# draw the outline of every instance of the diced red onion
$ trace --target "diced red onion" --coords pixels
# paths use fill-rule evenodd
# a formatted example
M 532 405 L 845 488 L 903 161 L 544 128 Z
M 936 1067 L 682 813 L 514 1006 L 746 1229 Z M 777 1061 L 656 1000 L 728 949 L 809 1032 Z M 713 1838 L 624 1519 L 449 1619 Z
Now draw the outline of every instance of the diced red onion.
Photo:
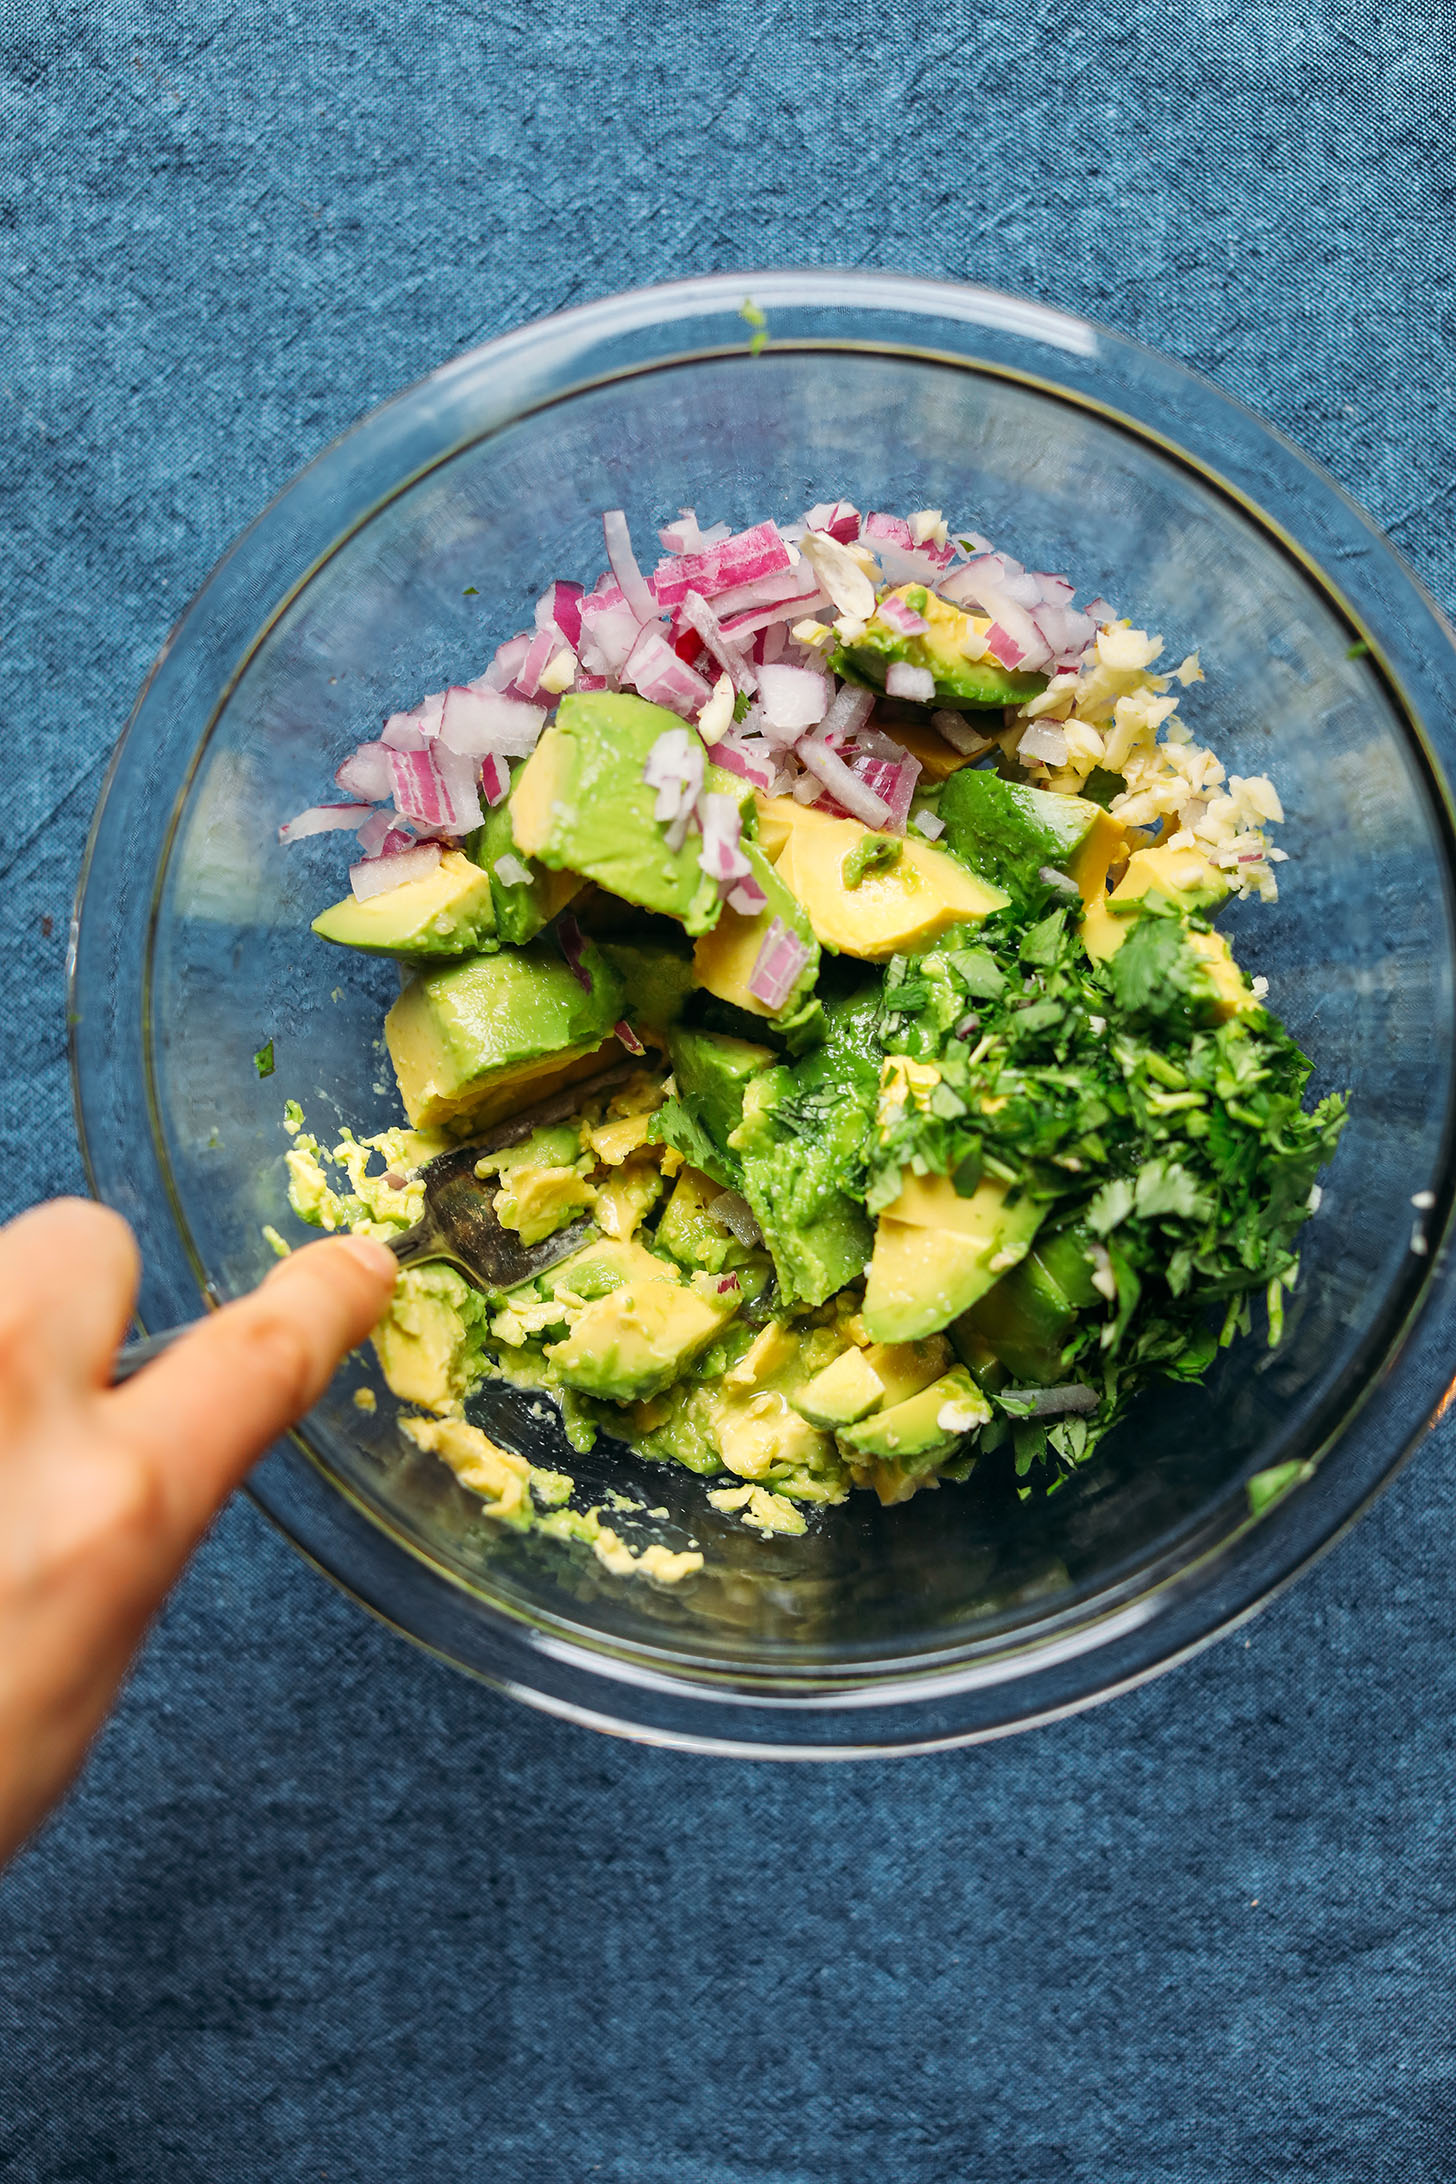
M 424 731 L 417 716 L 412 712 L 400 712 L 386 718 L 382 727 L 380 740 L 389 749 L 394 751 L 419 752 L 427 749 L 430 739 Z
M 579 926 L 574 916 L 567 914 L 559 917 L 556 923 L 556 934 L 566 963 L 579 984 L 589 993 L 592 989 L 591 977 L 584 964 L 584 944 Z
M 1100 1398 L 1096 1389 L 1084 1384 L 1073 1383 L 1037 1389 L 1017 1388 L 1006 1392 L 1015 1399 L 1014 1415 L 1041 1418 L 1075 1413 L 1088 1414 L 1098 1409 Z
M 480 770 L 478 761 L 454 752 L 438 741 L 432 752 L 439 777 L 444 786 L 453 816 L 445 823 L 451 833 L 461 834 L 480 825 L 483 818 L 480 799 Z
M 391 826 L 383 838 L 378 851 L 379 856 L 388 857 L 405 852 L 417 846 L 416 837 L 408 825 L 401 823 Z
M 505 852 L 493 860 L 493 873 L 503 886 L 517 887 L 531 885 L 532 876 L 528 866 L 512 853 Z
M 748 991 L 768 1009 L 776 1011 L 782 1008 L 811 959 L 811 950 L 779 917 L 773 917 L 747 982 Z
M 746 780 L 765 794 L 772 793 L 777 769 L 769 760 L 766 754 L 762 757 L 745 750 L 739 740 L 730 733 L 713 745 L 713 759 L 716 764 Z
M 711 686 L 679 657 L 657 624 L 650 623 L 643 627 L 620 671 L 622 681 L 631 684 L 645 698 L 689 718 L 699 712 L 711 694 Z
M 658 538 L 668 555 L 685 555 L 696 554 L 731 537 L 731 528 L 726 522 L 706 527 L 700 525 L 692 508 L 679 511 L 679 522 L 659 531 Z
M 894 760 L 887 760 L 872 753 L 844 754 L 854 777 L 885 803 L 889 816 L 887 824 L 890 830 L 899 833 L 904 831 L 915 787 L 922 769 L 920 761 L 901 749 Z
M 500 645 L 481 676 L 473 679 L 470 688 L 504 690 L 513 682 L 529 650 L 533 636 L 533 632 L 520 632 Z
M 923 810 L 915 816 L 913 823 L 919 833 L 933 843 L 945 832 L 945 821 L 936 814 L 928 810 Z
M 1041 597 L 1048 604 L 1069 605 L 1074 595 L 1075 587 L 1067 577 L 1043 572 L 1030 572 L 1032 580 L 1040 587 Z
M 730 676 L 738 689 L 750 693 L 757 689 L 757 676 L 745 652 L 726 637 L 717 613 L 699 594 L 690 590 L 684 595 L 679 612 L 683 621 L 687 623 L 701 641 L 701 645 Z
M 620 673 L 641 632 L 641 622 L 621 592 L 614 585 L 609 592 L 587 595 L 580 603 L 579 655 L 583 668 L 591 675 L 616 676 Z
M 728 892 L 726 899 L 729 907 L 743 917 L 756 917 L 767 907 L 767 896 L 756 880 L 745 877 Z
M 1088 602 L 1082 612 L 1091 619 L 1095 627 L 1101 627 L 1118 619 L 1115 608 L 1099 595 L 1096 599 Z
M 861 732 L 874 709 L 875 695 L 872 690 L 845 682 L 837 690 L 818 728 L 818 739 L 828 742 Z
M 704 841 L 698 859 L 700 869 L 721 884 L 745 880 L 753 869 L 740 847 L 741 819 L 736 799 L 729 794 L 708 791 L 699 796 L 697 808 Z
M 734 616 L 723 625 L 725 637 L 731 642 L 738 641 L 757 632 L 766 631 L 776 625 L 799 620 L 831 603 L 826 591 L 814 590 L 806 594 L 797 593 L 788 599 L 756 608 Z
M 625 1049 L 634 1056 L 643 1056 L 647 1050 L 630 1022 L 625 1019 L 618 1019 L 613 1028 L 616 1037 Z
M 278 836 L 280 843 L 290 843 L 316 835 L 334 831 L 354 830 L 373 816 L 367 803 L 346 804 L 309 807 L 279 827 Z
M 766 725 L 771 729 L 785 731 L 792 739 L 822 721 L 831 701 L 833 685 L 829 677 L 814 669 L 782 664 L 764 665 L 760 672 L 760 701 Z
M 820 531 L 841 543 L 852 543 L 859 538 L 861 519 L 860 512 L 849 502 L 841 500 L 834 503 L 821 503 L 806 511 L 802 519 L 804 531 Z
M 392 794 L 392 778 L 389 767 L 389 747 L 380 741 L 362 744 L 335 771 L 335 783 L 348 794 L 368 802 L 379 802 Z
M 490 755 L 502 758 L 527 756 L 535 747 L 546 719 L 546 709 L 487 687 L 458 686 L 447 691 L 439 742 L 462 757 L 481 758 Z
M 933 672 L 929 669 L 898 661 L 891 663 L 886 670 L 886 695 L 919 703 L 930 703 L 935 695 L 935 680 Z
M 801 557 L 795 565 L 717 595 L 712 603 L 721 622 L 742 613 L 768 605 L 805 597 L 817 587 L 817 580 L 811 566 Z
M 750 1247 L 762 1244 L 763 1236 L 757 1220 L 747 1201 L 737 1192 L 725 1191 L 709 1203 L 707 1210 L 711 1218 L 723 1226 L 728 1227 L 740 1242 Z
M 540 689 L 541 678 L 550 662 L 561 649 L 558 634 L 553 628 L 535 633 L 521 666 L 509 688 L 512 696 L 528 701 L 536 697 Z
M 949 543 L 942 547 L 927 540 L 917 544 L 906 518 L 872 511 L 862 519 L 859 536 L 862 542 L 879 556 L 886 547 L 918 559 L 922 566 L 928 563 L 936 569 L 946 567 L 952 559 L 953 549 Z
M 876 609 L 876 618 L 900 635 L 911 637 L 928 633 L 930 625 L 926 618 L 911 607 L 899 593 L 890 592 L 879 599 Z
M 880 832 L 892 826 L 892 814 L 888 803 L 862 783 L 839 756 L 812 738 L 807 738 L 797 746 L 796 754 L 807 770 L 818 778 L 847 815 L 857 818 L 867 827 Z
M 366 857 L 372 859 L 387 853 L 392 846 L 397 833 L 396 816 L 392 810 L 374 811 L 358 831 L 358 841 Z M 406 846 L 411 838 L 402 835 L 399 846 Z
M 603 527 L 608 559 L 617 582 L 639 623 L 649 623 L 657 617 L 660 605 L 643 577 L 632 547 L 629 527 L 623 510 L 612 510 L 604 512 Z
M 738 1277 L 733 1274 L 721 1276 L 717 1283 L 717 1293 L 721 1295 L 728 1294 L 738 1289 L 740 1285 Z
M 691 588 L 710 601 L 735 588 L 791 567 L 788 549 L 773 522 L 765 522 L 696 553 L 687 553 L 658 565 L 653 584 L 658 608 L 676 607 Z
M 369 858 L 350 866 L 350 881 L 354 897 L 362 902 L 410 881 L 426 877 L 439 866 L 442 852 L 438 843 L 427 843 L 393 854 Z
M 947 710 L 940 710 L 931 715 L 931 725 L 946 743 L 963 756 L 972 758 L 982 755 L 994 747 L 993 740 L 972 725 L 966 716 Z
M 394 752 L 391 761 L 395 803 L 402 816 L 423 820 L 430 827 L 440 827 L 450 832 L 461 831 L 451 787 L 443 777 L 434 754 L 428 750 L 421 752 Z M 477 817 L 462 824 L 479 824 L 477 802 L 475 806 Z M 445 753 L 459 764 L 458 755 Z
M 509 792 L 510 776 L 508 765 L 502 757 L 493 753 L 487 755 L 480 763 L 481 787 L 487 807 L 494 807 L 500 804 Z
M 657 791 L 653 817 L 662 825 L 674 822 L 691 811 L 702 791 L 705 773 L 706 757 L 701 741 L 685 729 L 665 731 L 653 745 L 644 764 L 643 778 L 647 786 Z
M 535 618 L 537 630 L 554 630 L 572 650 L 576 649 L 580 637 L 583 588 L 579 583 L 555 580 L 535 607 Z
M 1001 665 L 1010 669 L 1020 668 L 1029 655 L 999 622 L 994 621 L 986 634 L 987 647 Z

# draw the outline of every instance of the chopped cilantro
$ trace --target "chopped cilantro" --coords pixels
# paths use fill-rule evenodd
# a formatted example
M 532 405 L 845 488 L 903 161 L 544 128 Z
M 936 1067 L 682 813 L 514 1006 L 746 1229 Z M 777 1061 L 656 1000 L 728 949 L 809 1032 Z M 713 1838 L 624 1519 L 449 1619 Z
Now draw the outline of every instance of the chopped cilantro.
M 465 597 L 478 596 L 478 588 L 472 585 L 464 588 L 462 595 Z
M 1351 644 L 1346 650 L 1345 657 L 1349 660 L 1355 660 L 1369 656 L 1370 651 L 1370 645 L 1362 639 Z
M 270 1039 L 255 1052 L 253 1058 L 257 1076 L 261 1080 L 272 1076 L 275 1066 L 274 1041 Z

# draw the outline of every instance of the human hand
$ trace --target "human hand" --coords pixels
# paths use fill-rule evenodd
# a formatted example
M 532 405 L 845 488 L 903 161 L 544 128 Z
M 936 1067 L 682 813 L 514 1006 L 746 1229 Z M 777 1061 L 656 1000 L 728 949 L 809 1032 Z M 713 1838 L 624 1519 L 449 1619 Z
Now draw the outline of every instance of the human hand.
M 131 1319 L 140 1269 L 135 1241 L 120 1216 L 82 1200 L 63 1200 L 28 1212 L 0 1231 L 0 1862 L 20 1844 L 69 1785 L 119 1686 L 148 1622 L 215 1513 L 259 1453 L 318 1398 L 344 1352 L 362 1340 L 386 1308 L 398 1267 L 385 1246 L 357 1236 L 321 1241 L 280 1262 L 257 1291 L 212 1315 L 121 1389 L 108 1386 L 112 1359 Z

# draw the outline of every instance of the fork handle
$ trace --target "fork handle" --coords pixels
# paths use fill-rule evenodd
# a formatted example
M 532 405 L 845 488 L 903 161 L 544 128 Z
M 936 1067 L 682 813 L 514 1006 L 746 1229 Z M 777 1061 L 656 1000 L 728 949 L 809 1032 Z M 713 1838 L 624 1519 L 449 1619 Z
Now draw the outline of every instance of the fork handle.
M 139 1371 L 165 1352 L 194 1326 L 202 1323 L 194 1321 L 126 1344 L 114 1356 L 111 1371 L 111 1386 L 124 1385 Z

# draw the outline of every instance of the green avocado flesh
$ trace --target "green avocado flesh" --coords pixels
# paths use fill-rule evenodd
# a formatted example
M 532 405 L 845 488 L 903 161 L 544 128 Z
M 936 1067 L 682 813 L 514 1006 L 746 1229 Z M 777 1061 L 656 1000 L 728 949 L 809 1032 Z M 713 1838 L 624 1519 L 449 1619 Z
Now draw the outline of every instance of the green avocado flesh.
M 466 848 L 471 859 L 489 875 L 497 934 L 502 942 L 520 946 L 531 939 L 579 893 L 583 883 L 579 875 L 569 871 L 554 871 L 521 854 L 512 830 L 510 794 L 499 804 L 488 810 L 483 825 L 470 837 Z M 530 874 L 529 882 L 501 878 L 496 869 L 497 859 L 509 855 Z M 517 762 L 511 769 L 512 790 L 519 779 L 525 762 Z
M 1066 871 L 1101 817 L 1100 807 L 1075 796 L 1048 793 L 1027 784 L 1008 781 L 989 771 L 964 768 L 949 777 L 936 807 L 945 827 L 941 842 L 971 868 L 1020 899 L 1037 886 L 1040 871 L 1048 867 Z
M 913 585 L 899 588 L 899 593 L 916 612 L 931 617 L 931 627 L 923 634 L 906 636 L 877 617 L 870 619 L 859 638 L 837 645 L 832 661 L 836 672 L 883 690 L 890 666 L 902 664 L 929 670 L 935 679 L 935 704 L 953 710 L 992 710 L 1019 704 L 1046 688 L 1047 677 L 1004 668 L 994 657 L 969 660 L 960 645 L 973 626 L 968 616 Z
M 583 959 L 586 988 L 549 943 L 539 940 L 521 949 L 468 957 L 449 966 L 417 973 L 386 1015 L 385 1037 L 409 1118 L 414 1125 L 438 1123 L 470 1112 L 509 1087 L 537 1086 L 543 1076 L 594 1053 L 621 1014 L 623 991 L 619 976 L 597 949 L 587 947 Z M 522 1106 L 536 1093 L 521 1093 Z
M 677 714 L 624 693 L 586 693 L 566 696 L 512 789 L 514 836 L 523 850 L 549 869 L 580 874 L 627 902 L 677 918 L 690 935 L 705 933 L 716 923 L 720 908 L 719 887 L 699 867 L 700 839 L 690 834 L 679 849 L 669 849 L 663 827 L 654 816 L 656 796 L 643 777 L 650 753 L 663 735 L 684 729 Z M 752 791 L 745 781 L 708 763 L 705 770 L 707 790 L 728 796 L 745 814 L 752 811 Z
M 314 919 L 312 929 L 320 938 L 363 951 L 417 958 L 456 957 L 496 946 L 496 920 L 488 875 L 458 852 L 446 853 L 433 873 L 401 884 L 361 901 L 349 896 Z
M 1146 739 L 1126 774 L 1091 774 L 1085 795 L 1064 794 L 964 760 L 966 737 L 899 694 L 832 749 L 880 759 L 896 726 L 923 768 L 904 832 L 873 831 L 774 762 L 775 701 L 823 666 L 877 688 L 895 663 L 931 672 L 937 708 L 1012 708 L 1044 683 L 975 657 L 987 625 L 912 583 L 896 590 L 929 628 L 906 638 L 881 615 L 774 639 L 791 679 L 742 691 L 731 744 L 628 691 L 568 693 L 478 830 L 422 878 L 320 912 L 319 940 L 398 960 L 402 988 L 383 1025 L 408 1124 L 323 1152 L 290 1102 L 289 1199 L 303 1220 L 394 1238 L 423 1217 L 428 1161 L 464 1145 L 499 1227 L 532 1253 L 495 1279 L 563 1255 L 511 1289 L 472 1286 L 456 1261 L 406 1267 L 375 1341 L 389 1387 L 421 1412 L 404 1429 L 518 1528 L 547 1495 L 559 1537 L 592 1538 L 615 1575 L 635 1559 L 595 1511 L 566 1508 L 570 1481 L 498 1448 L 466 1412 L 488 1380 L 555 1401 L 572 1448 L 584 1453 L 598 1434 L 709 1482 L 699 1525 L 707 1546 L 754 1527 L 793 1556 L 811 1511 L 865 1488 L 889 1508 L 926 1487 L 975 1475 L 990 1509 L 1070 1484 L 1150 1381 L 1197 1378 L 1262 1315 L 1276 1341 L 1317 1176 L 1338 1145 L 1344 1098 L 1306 1100 L 1311 1068 L 1209 922 L 1234 884 L 1253 889 L 1228 843 L 1274 792 L 1253 780 L 1187 814 L 1183 782 L 1224 777 Z M 1115 666 L 1140 654 L 1124 630 L 1080 681 L 1077 719 L 1113 741 L 1124 689 L 1164 721 L 1170 677 Z M 1165 759 L 1166 822 L 1130 829 L 1121 812 Z M 682 771 L 741 815 L 737 858 L 723 807 L 687 804 L 676 822 L 647 779 L 670 813 Z M 776 796 L 713 764 L 711 748 L 769 764 Z M 763 908 L 733 906 L 745 863 Z M 726 691 L 701 726 L 727 733 Z

